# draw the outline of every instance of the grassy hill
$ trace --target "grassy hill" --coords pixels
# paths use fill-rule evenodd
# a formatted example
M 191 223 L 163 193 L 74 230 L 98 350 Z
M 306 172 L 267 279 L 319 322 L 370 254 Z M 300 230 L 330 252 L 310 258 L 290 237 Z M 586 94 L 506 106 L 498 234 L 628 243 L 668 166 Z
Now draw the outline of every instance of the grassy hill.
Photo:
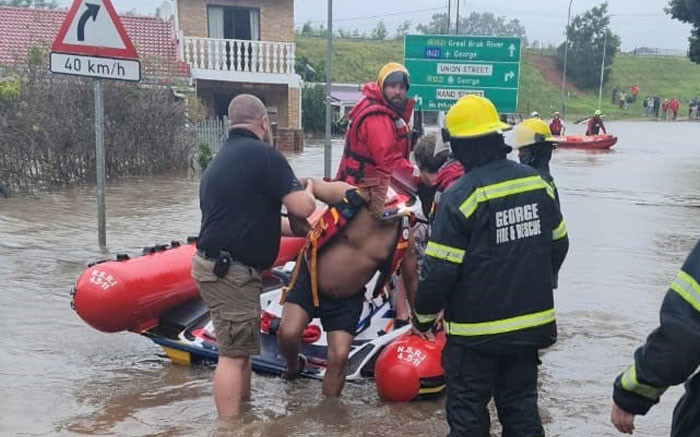
M 663 98 L 678 97 L 682 101 L 681 114 L 687 113 L 687 100 L 700 94 L 700 66 L 684 58 L 666 57 L 643 57 L 618 54 L 615 59 L 612 73 L 609 82 L 603 89 L 602 108 L 608 119 L 629 118 L 640 118 L 642 110 L 640 99 L 626 110 L 619 110 L 610 103 L 612 86 L 617 86 L 628 91 L 631 84 L 638 84 L 640 98 L 650 94 Z M 340 40 L 335 38 L 333 44 L 333 78 L 334 82 L 357 83 L 373 80 L 382 65 L 390 61 L 403 61 L 403 41 Z M 546 116 L 560 107 L 561 90 L 560 85 L 547 81 L 536 65 L 536 58 L 525 52 L 521 64 L 519 107 L 520 112 L 527 113 L 536 110 Z M 574 119 L 588 115 L 598 106 L 598 89 L 581 91 L 568 87 L 567 119 Z M 297 57 L 305 56 L 315 65 L 323 64 L 325 59 L 326 41 L 321 38 L 296 37 Z

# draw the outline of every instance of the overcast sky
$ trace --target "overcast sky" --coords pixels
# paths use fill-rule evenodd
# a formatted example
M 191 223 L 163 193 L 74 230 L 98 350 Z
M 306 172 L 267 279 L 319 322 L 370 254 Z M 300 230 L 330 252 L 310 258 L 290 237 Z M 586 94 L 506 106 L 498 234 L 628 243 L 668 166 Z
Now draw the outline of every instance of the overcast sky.
M 626 51 L 641 46 L 687 50 L 690 27 L 672 19 L 662 11 L 668 0 L 610 0 L 611 29 L 622 38 L 622 49 Z M 447 0 L 334 0 L 333 5 L 334 27 L 370 31 L 382 18 L 391 33 L 404 21 L 410 20 L 413 25 L 428 22 L 433 13 L 447 11 Z M 528 2 L 516 2 L 512 0 L 461 0 L 460 13 L 467 14 L 472 11 L 493 13 L 508 19 L 517 18 L 525 26 L 528 38 L 532 41 L 559 43 L 563 41 L 563 33 L 567 18 L 568 0 L 540 0 Z M 315 26 L 326 22 L 327 0 L 295 0 L 295 22 L 298 27 L 310 20 Z M 152 14 L 164 0 L 112 0 L 113 4 L 119 13 L 134 11 L 144 14 Z M 601 3 L 601 0 L 573 0 L 571 12 L 573 16 Z M 72 0 L 59 0 L 60 4 L 68 6 Z M 452 0 L 454 11 L 457 0 Z

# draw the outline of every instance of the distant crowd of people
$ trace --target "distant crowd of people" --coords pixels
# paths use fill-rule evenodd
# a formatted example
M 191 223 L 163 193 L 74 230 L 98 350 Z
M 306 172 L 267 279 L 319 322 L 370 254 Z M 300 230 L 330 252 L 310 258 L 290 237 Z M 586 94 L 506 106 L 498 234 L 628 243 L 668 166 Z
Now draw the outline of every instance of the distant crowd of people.
M 676 120 L 681 110 L 681 100 L 676 97 L 668 98 L 662 100 L 658 95 L 647 95 L 642 101 L 642 114 L 644 117 L 659 118 L 663 121 L 672 120 Z M 611 98 L 611 103 L 618 106 L 619 109 L 626 109 L 630 104 L 634 104 L 637 100 L 637 96 L 639 92 L 639 87 L 635 84 L 630 89 L 629 96 L 624 90 L 613 86 Z M 692 99 L 688 100 L 688 118 L 691 120 L 700 120 L 700 98 L 696 97 Z

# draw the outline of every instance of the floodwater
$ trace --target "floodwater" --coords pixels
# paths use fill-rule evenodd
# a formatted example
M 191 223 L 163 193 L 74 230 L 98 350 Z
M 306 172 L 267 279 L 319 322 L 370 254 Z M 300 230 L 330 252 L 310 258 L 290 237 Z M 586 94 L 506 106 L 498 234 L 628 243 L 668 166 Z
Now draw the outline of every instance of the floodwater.
M 444 399 L 404 404 L 387 404 L 378 399 L 373 384 L 349 384 L 340 400 L 323 400 L 317 380 L 286 383 L 277 378 L 256 375 L 253 379 L 253 401 L 240 421 L 217 423 L 211 391 L 212 367 L 184 367 L 171 364 L 151 341 L 130 333 L 102 334 L 85 325 L 71 309 L 69 292 L 76 277 L 88 262 L 123 252 L 138 253 L 142 247 L 198 233 L 198 179 L 184 174 L 108 183 L 107 191 L 109 255 L 97 250 L 94 187 L 71 188 L 40 196 L 0 199 L 0 327 L 0 435 L 72 435 L 177 436 L 237 435 L 246 436 L 445 435 Z M 558 150 L 551 165 L 559 190 L 571 241 L 570 254 L 562 270 L 556 304 L 560 335 L 557 344 L 542 354 L 540 405 L 548 436 L 616 436 L 608 420 L 613 378 L 631 362 L 633 351 L 658 323 L 658 308 L 671 280 L 700 233 L 700 125 L 691 123 L 611 122 L 608 127 L 621 138 L 611 152 Z M 637 436 L 668 435 L 673 406 L 683 391 L 679 387 L 670 389 L 648 415 L 637 419 Z M 322 174 L 323 149 L 308 145 L 305 154 L 289 157 L 299 175 Z M 334 170 L 341 145 L 336 143 Z

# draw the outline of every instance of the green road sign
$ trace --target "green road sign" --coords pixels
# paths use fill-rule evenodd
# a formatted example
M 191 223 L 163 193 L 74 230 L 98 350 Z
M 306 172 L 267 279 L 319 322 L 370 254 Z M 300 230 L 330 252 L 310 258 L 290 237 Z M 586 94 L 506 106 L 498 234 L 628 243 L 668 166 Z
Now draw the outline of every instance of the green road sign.
M 416 100 L 423 110 L 432 111 L 446 111 L 461 97 L 467 94 L 473 94 L 485 97 L 491 100 L 500 113 L 512 113 L 516 111 L 517 105 L 517 88 L 483 88 L 485 89 L 462 87 L 444 87 L 432 85 L 421 85 L 411 84 L 409 92 L 409 95 Z
M 519 64 L 515 62 L 472 62 L 464 63 L 448 61 L 444 61 L 405 59 L 405 65 L 411 76 L 411 83 L 462 87 L 466 86 L 479 88 L 488 87 L 504 87 L 517 88 L 519 77 Z
M 515 112 L 517 105 L 521 46 L 519 38 L 453 36 L 407 35 L 404 44 L 404 62 L 411 76 L 411 87 L 408 95 L 416 98 L 425 110 L 447 110 L 460 97 L 465 94 L 477 94 L 489 98 L 500 112 Z
M 406 59 L 440 59 L 470 61 L 504 61 L 519 62 L 521 47 L 520 38 L 483 37 L 477 36 L 451 36 L 429 35 L 407 35 L 404 40 L 405 46 L 404 54 Z

